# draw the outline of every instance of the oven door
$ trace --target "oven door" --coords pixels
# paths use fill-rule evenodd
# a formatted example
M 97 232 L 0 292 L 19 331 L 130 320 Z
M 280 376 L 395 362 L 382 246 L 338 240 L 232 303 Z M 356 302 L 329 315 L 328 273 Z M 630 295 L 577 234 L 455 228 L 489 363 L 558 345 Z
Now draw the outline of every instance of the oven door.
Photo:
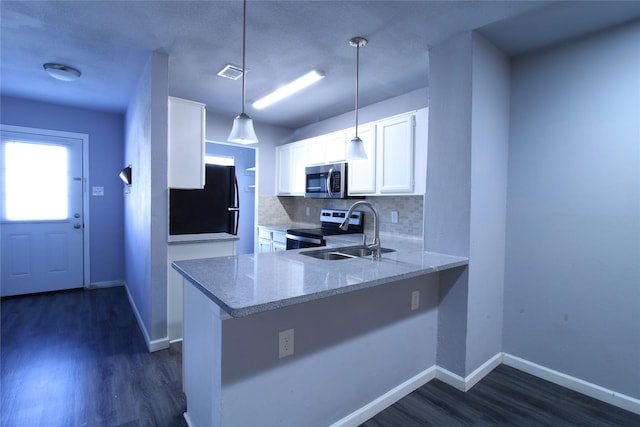
M 315 238 L 293 235 L 295 234 L 286 233 L 286 250 L 308 248 L 324 246 L 325 244 L 322 238 Z

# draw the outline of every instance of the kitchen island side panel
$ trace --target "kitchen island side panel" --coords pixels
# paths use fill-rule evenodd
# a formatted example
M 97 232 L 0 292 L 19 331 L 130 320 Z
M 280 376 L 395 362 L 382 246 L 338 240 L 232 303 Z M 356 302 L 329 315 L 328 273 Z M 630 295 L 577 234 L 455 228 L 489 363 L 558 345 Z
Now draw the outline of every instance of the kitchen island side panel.
M 185 417 L 191 427 L 202 426 L 220 426 L 221 364 L 221 349 L 220 345 L 222 332 L 221 310 L 217 305 L 203 295 L 195 286 L 184 280 L 184 329 L 183 352 L 183 387 L 187 400 L 187 410 Z
M 390 283 L 385 285 L 238 318 L 225 317 L 221 322 L 221 370 L 220 425 L 327 426 L 351 414 L 411 378 L 434 366 L 436 361 L 438 274 L 434 273 Z M 282 359 L 278 357 L 278 332 L 294 328 L 294 355 Z M 411 291 L 420 290 L 420 308 L 411 311 Z M 200 399 L 196 403 L 187 391 L 188 413 L 197 405 L 206 405 Z M 193 345 L 185 335 L 185 350 L 188 354 Z M 199 292 L 194 286 L 188 284 L 192 291 Z

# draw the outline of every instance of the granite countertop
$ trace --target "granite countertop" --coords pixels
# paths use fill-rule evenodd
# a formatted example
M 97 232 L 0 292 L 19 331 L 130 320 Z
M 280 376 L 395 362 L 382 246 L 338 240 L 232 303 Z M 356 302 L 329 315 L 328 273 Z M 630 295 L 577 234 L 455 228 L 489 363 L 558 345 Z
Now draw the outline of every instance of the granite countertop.
M 211 242 L 222 241 L 239 240 L 238 236 L 227 233 L 203 233 L 199 234 L 171 235 L 169 235 L 168 240 L 168 244 L 181 244 L 190 243 Z
M 308 249 L 180 261 L 172 263 L 175 269 L 232 317 L 240 317 L 379 285 L 468 264 L 468 258 L 417 250 L 409 243 L 395 242 L 401 246 L 389 246 L 381 236 L 383 247 L 395 248 L 396 252 L 384 253 L 381 260 L 374 260 L 369 257 L 327 261 L 300 254 Z M 331 246 L 347 246 L 354 243 L 347 239 L 341 242 L 332 240 Z M 354 239 L 362 240 L 362 235 L 350 235 Z

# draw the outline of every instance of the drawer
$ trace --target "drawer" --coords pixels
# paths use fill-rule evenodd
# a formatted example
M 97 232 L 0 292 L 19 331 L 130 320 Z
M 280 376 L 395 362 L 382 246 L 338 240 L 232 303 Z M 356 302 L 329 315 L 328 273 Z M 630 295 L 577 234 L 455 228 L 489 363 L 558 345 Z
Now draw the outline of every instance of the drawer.
M 286 233 L 282 232 L 273 232 L 273 236 L 272 238 L 274 243 L 280 243 L 286 245 Z
M 262 228 L 259 228 L 259 238 L 262 239 L 272 240 L 272 234 L 271 230 L 266 229 Z

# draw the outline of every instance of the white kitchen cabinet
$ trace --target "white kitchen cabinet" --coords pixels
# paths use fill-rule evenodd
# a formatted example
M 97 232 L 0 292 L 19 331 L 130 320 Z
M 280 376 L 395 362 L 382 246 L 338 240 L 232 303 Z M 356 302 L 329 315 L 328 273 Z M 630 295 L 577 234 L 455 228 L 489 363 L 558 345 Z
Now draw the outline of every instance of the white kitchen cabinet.
M 170 341 L 178 340 L 183 338 L 183 278 L 172 266 L 172 262 L 176 261 L 194 259 L 235 255 L 235 240 L 230 239 L 228 240 L 207 241 L 188 243 L 171 243 L 168 245 L 167 258 L 167 270 L 168 279 L 167 283 L 168 327 L 168 335 Z
M 286 234 L 285 232 L 273 231 L 272 234 L 272 251 L 274 252 L 281 251 L 285 251 L 286 249 Z
M 348 182 L 347 189 L 349 195 L 364 195 L 376 193 L 376 162 L 377 154 L 376 129 L 375 125 L 358 126 L 358 136 L 362 139 L 367 159 L 350 160 L 348 167 Z M 355 135 L 355 128 L 348 133 L 350 141 Z
M 391 194 L 412 193 L 414 189 L 414 138 L 415 116 L 411 114 L 396 117 L 376 123 L 377 163 L 378 171 L 377 192 L 383 194 Z
M 200 189 L 204 187 L 205 179 L 205 165 L 204 161 L 205 145 L 205 133 L 206 113 L 204 104 L 169 96 L 168 103 L 168 184 L 169 188 L 190 189 Z
M 259 253 L 282 251 L 286 250 L 286 233 L 283 231 L 275 230 L 270 228 L 264 227 L 258 227 L 258 249 Z
M 326 163 L 326 145 L 324 136 L 307 139 L 306 141 L 307 147 L 307 165 L 318 165 Z
M 282 195 L 282 194 L 286 195 L 291 194 L 293 185 L 292 182 L 292 144 L 287 144 L 276 147 L 276 162 L 277 184 L 277 194 Z
M 343 130 L 344 131 L 335 132 L 330 134 L 324 135 L 306 140 L 308 153 L 308 165 L 316 165 L 332 163 L 344 162 L 346 158 L 346 144 L 347 132 Z
M 326 163 L 332 163 L 341 162 L 345 161 L 346 157 L 346 153 L 347 131 L 339 131 L 326 135 L 325 141 L 326 159 Z
M 424 195 L 426 187 L 426 167 L 428 127 L 428 108 L 418 110 L 358 126 L 358 133 L 363 142 L 367 159 L 353 160 L 349 161 L 348 177 L 348 194 L 354 196 L 381 195 L 404 195 L 411 194 Z M 304 195 L 305 183 L 305 166 L 346 161 L 346 145 L 355 135 L 355 129 L 351 128 L 277 147 L 277 195 Z
M 307 165 L 307 147 L 306 140 L 294 143 L 288 144 L 276 147 L 277 155 L 277 191 L 278 195 L 304 195 L 305 189 L 305 169 Z
M 268 240 L 267 238 L 260 237 L 258 241 L 258 252 L 261 253 L 265 253 L 272 252 L 272 242 L 271 237 L 269 232 L 269 236 Z M 262 236 L 261 232 L 259 236 Z
M 349 195 L 414 194 L 414 139 L 415 118 L 413 114 L 405 114 L 363 126 L 358 129 L 359 136 L 363 141 L 367 159 L 350 160 L 348 173 L 349 183 L 348 187 Z M 351 130 L 350 139 L 354 136 L 355 132 Z

